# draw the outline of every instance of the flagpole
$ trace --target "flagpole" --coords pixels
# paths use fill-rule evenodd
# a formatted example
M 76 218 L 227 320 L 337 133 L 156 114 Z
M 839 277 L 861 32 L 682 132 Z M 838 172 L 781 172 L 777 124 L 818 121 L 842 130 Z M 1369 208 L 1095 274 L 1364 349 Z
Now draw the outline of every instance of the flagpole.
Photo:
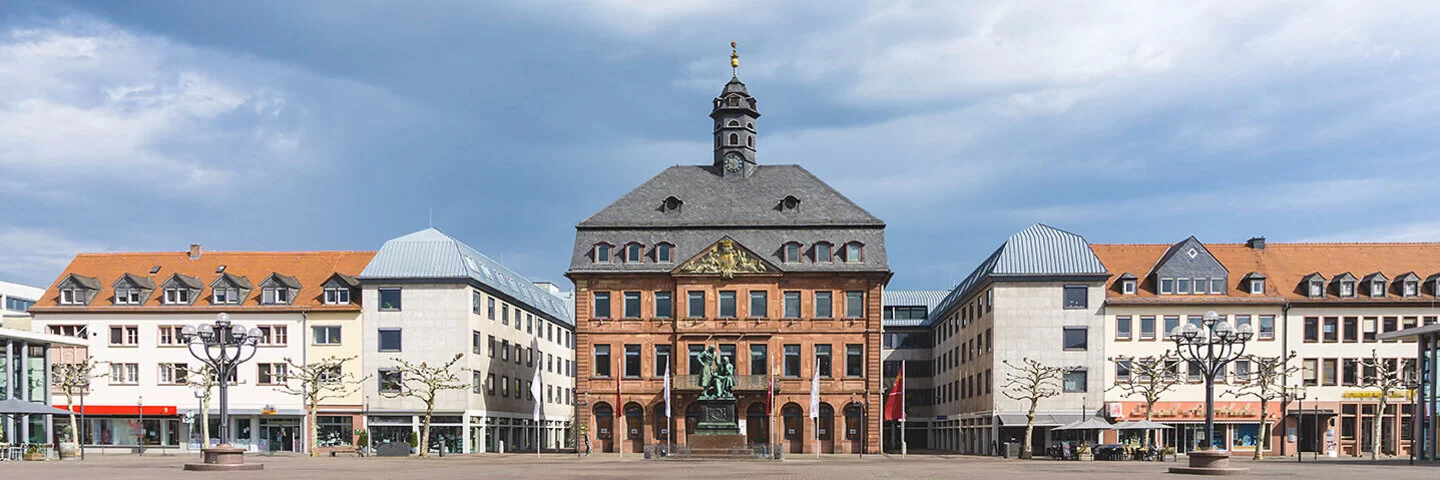
M 907 416 L 905 411 L 906 401 L 906 390 L 903 380 L 901 381 L 901 399 L 900 410 L 901 412 L 899 424 L 899 439 L 901 443 L 901 447 L 902 459 L 908 454 L 908 443 L 905 436 L 905 425 Z M 901 359 L 900 372 L 901 378 L 903 379 L 905 375 L 905 361 Z

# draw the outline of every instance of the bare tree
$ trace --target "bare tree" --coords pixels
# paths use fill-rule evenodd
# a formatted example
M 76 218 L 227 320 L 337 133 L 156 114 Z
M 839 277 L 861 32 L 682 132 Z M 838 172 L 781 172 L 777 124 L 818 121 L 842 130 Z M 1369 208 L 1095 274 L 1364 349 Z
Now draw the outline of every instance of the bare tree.
M 219 379 L 214 368 L 207 364 L 202 364 L 198 369 L 190 370 L 186 376 L 186 384 L 193 390 L 202 392 L 200 399 L 201 406 L 200 411 L 201 417 L 202 447 L 209 447 L 209 441 L 211 437 L 209 418 L 209 404 L 219 383 Z M 237 385 L 245 382 L 231 380 L 230 385 Z M 221 443 L 227 443 L 232 439 L 221 439 Z
M 1246 396 L 1256 398 L 1259 402 L 1260 415 L 1258 431 L 1260 438 L 1260 444 L 1256 446 L 1253 456 L 1253 460 L 1262 460 L 1265 446 L 1270 438 L 1270 425 L 1268 421 L 1268 405 L 1270 401 L 1286 399 L 1287 395 L 1283 380 L 1299 370 L 1299 366 L 1291 366 L 1291 362 L 1298 354 L 1292 350 L 1287 356 L 1268 357 L 1251 354 L 1240 357 L 1241 361 L 1248 361 L 1250 370 L 1246 373 L 1236 372 L 1236 382 L 1243 382 L 1240 386 L 1227 390 L 1223 393 L 1237 398 Z
M 1146 403 L 1145 421 L 1152 421 L 1154 406 L 1164 394 L 1182 383 L 1178 373 L 1178 359 L 1168 350 L 1159 356 L 1135 357 L 1112 357 L 1107 359 L 1119 366 L 1124 366 L 1129 373 L 1128 379 L 1117 378 L 1115 383 L 1108 390 L 1120 390 L 1122 398 L 1139 397 Z M 1153 442 L 1153 438 L 1147 438 L 1147 442 Z M 1148 437 L 1153 432 L 1146 432 Z
M 318 406 L 328 400 L 349 395 L 357 391 L 367 377 L 357 379 L 353 374 L 344 372 L 343 365 L 358 357 L 352 356 L 344 358 L 329 357 L 312 363 L 301 364 L 288 357 L 284 359 L 287 367 L 285 372 L 280 375 L 283 380 L 283 385 L 275 388 L 280 392 L 300 397 L 306 408 L 307 416 L 306 447 L 311 457 L 316 456 L 318 447 L 317 416 Z
M 1035 414 L 1040 400 L 1056 396 L 1062 392 L 1059 382 L 1065 374 L 1076 369 L 1072 367 L 1059 367 L 1046 365 L 1029 358 L 1021 358 L 1022 365 L 1014 364 L 1007 360 L 1002 362 L 1012 369 L 1007 372 L 1006 384 L 1001 389 L 1003 394 L 1013 400 L 1028 402 L 1027 421 L 1023 445 L 1021 445 L 1020 458 L 1032 458 L 1031 444 L 1032 440 Z
M 54 386 L 60 389 L 65 398 L 69 419 L 70 430 L 69 441 L 78 445 L 78 424 L 75 411 L 72 405 L 75 396 L 88 390 L 92 380 L 108 376 L 103 371 L 97 372 L 97 368 L 103 363 L 95 361 L 91 356 L 86 356 L 81 363 L 55 363 L 52 368 L 52 381 Z
M 468 390 L 471 385 L 464 382 L 451 368 L 464 357 L 464 353 L 458 353 L 445 364 L 432 366 L 425 362 L 415 363 L 399 358 L 395 359 L 399 380 L 386 384 L 395 391 L 381 391 L 380 395 L 390 398 L 410 397 L 419 400 L 425 404 L 425 412 L 419 442 L 419 457 L 428 457 L 429 434 L 431 425 L 431 419 L 438 394 L 445 390 Z
M 1372 349 L 1372 358 L 1359 360 L 1362 374 L 1357 384 L 1358 388 L 1379 388 L 1379 406 L 1375 413 L 1370 450 L 1372 460 L 1377 459 L 1381 446 L 1382 422 L 1391 392 L 1408 390 L 1412 388 L 1403 376 L 1397 361 L 1393 363 L 1379 357 L 1377 352 Z

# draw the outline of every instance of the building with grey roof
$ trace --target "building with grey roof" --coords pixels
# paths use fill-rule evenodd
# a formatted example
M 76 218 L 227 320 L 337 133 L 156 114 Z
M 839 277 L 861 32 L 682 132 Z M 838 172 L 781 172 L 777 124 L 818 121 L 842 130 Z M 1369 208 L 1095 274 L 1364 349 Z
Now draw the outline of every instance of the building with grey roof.
M 397 382 L 405 381 L 396 367 L 396 359 L 442 365 L 458 354 L 463 357 L 455 366 L 461 378 L 472 383 L 471 389 L 443 391 L 436 405 L 431 445 L 451 453 L 535 450 L 537 426 L 541 434 L 539 441 L 545 450 L 572 447 L 574 320 L 568 302 L 552 284 L 531 282 L 488 256 L 437 229 L 429 228 L 386 241 L 358 278 L 364 301 L 364 369 L 375 379 L 364 384 L 369 403 L 369 427 L 373 442 L 404 441 L 418 427 L 425 406 L 413 398 L 389 398 Z M 533 412 L 538 401 L 544 414 L 536 425 Z M 537 379 L 540 386 L 538 397 L 530 390 Z
M 574 282 L 580 373 L 577 389 L 589 402 L 576 413 L 598 440 L 597 451 L 638 451 L 654 443 L 686 443 L 694 425 L 654 415 L 663 409 L 657 380 L 668 371 L 677 373 L 676 402 L 687 419 L 700 415 L 697 354 L 712 345 L 736 367 L 736 407 L 746 426 L 746 443 L 778 444 L 792 452 L 878 452 L 882 292 L 890 277 L 884 237 L 885 223 L 798 164 L 765 164 L 758 148 L 758 102 L 736 76 L 711 103 L 713 156 L 707 164 L 670 166 L 578 223 L 567 276 Z M 820 443 L 806 441 L 816 432 L 798 420 L 809 413 L 808 378 L 821 376 Z M 773 404 L 758 401 L 773 380 L 782 393 Z

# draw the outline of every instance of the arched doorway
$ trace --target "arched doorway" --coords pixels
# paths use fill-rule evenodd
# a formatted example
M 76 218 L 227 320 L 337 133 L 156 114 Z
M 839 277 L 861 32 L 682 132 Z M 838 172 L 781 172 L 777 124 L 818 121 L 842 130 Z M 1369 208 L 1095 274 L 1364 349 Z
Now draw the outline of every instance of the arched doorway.
M 857 403 L 852 403 L 846 406 L 844 413 L 845 422 L 844 437 L 849 444 L 851 453 L 861 453 L 863 450 L 863 441 L 865 433 L 863 430 L 863 408 L 861 404 Z
M 782 409 L 783 424 L 784 424 L 783 436 L 789 453 L 804 453 L 804 448 L 805 431 L 804 426 L 804 413 L 800 406 L 794 403 L 788 403 Z
M 690 435 L 694 435 L 698 428 L 698 426 L 703 414 L 703 408 L 697 403 L 692 403 L 685 409 L 685 433 L 687 440 L 687 444 L 689 443 L 688 439 Z
M 593 414 L 595 418 L 595 436 L 597 443 L 598 450 L 602 452 L 615 452 L 613 439 L 614 429 L 614 413 L 613 408 L 608 403 L 600 402 L 595 405 L 593 409 Z
M 766 405 L 762 402 L 754 402 L 748 408 L 746 414 L 746 419 L 747 439 L 750 444 L 768 444 L 774 441 L 770 438 L 769 427 L 769 419 L 766 410 Z
M 632 402 L 625 405 L 624 409 L 625 421 L 625 435 L 627 451 L 637 453 L 643 453 L 644 439 L 644 408 L 637 403 Z
M 670 423 L 665 410 L 666 406 L 662 403 L 652 405 L 652 436 L 655 442 L 663 444 L 673 444 L 674 442 L 669 433 Z
M 833 407 L 827 403 L 819 403 L 818 429 L 817 432 L 822 453 L 834 453 L 835 439 L 834 427 L 835 423 Z

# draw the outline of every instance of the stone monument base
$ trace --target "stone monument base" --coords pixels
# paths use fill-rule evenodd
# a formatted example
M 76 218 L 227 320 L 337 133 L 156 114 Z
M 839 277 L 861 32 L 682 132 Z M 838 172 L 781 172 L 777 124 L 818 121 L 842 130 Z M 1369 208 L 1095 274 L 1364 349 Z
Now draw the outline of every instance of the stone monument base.
M 1229 467 L 1230 452 L 1223 450 L 1211 449 L 1188 452 L 1188 467 L 1170 467 L 1168 472 L 1178 474 L 1209 475 L 1248 475 L 1248 468 Z
M 735 399 L 700 399 L 699 404 L 701 408 L 701 416 L 697 425 L 697 435 L 735 435 L 740 433 L 736 413 Z
M 263 470 L 263 464 L 244 464 L 244 457 L 245 449 L 233 447 L 227 444 L 211 448 L 202 448 L 203 463 L 195 463 L 185 464 L 183 469 L 190 471 L 228 471 L 251 470 Z
M 723 434 L 701 435 L 690 435 L 687 439 L 690 450 L 690 458 L 719 459 L 730 459 L 735 457 L 737 447 L 742 449 L 748 444 L 745 435 L 737 434 Z

